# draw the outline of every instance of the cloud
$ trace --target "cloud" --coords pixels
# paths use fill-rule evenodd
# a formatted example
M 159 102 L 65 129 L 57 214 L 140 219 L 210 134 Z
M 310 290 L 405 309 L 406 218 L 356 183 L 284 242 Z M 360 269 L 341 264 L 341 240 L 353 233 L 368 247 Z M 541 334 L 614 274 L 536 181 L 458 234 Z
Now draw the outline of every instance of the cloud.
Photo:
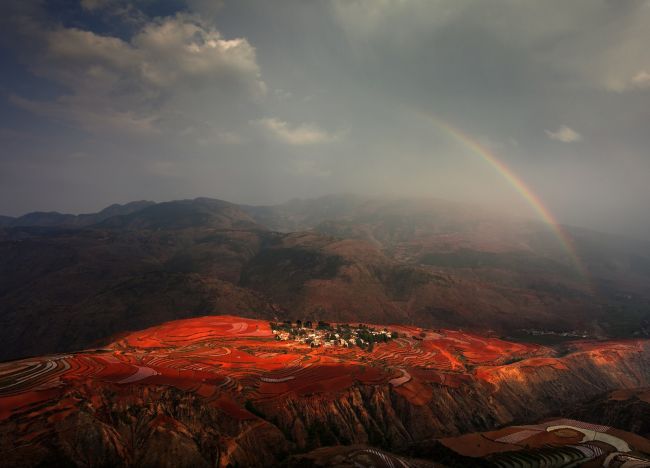
M 571 81 L 571 86 L 579 86 L 620 93 L 648 87 L 647 68 L 650 64 L 650 48 L 646 47 L 650 40 L 650 30 L 647 26 L 650 19 L 650 4 L 646 1 L 630 1 L 628 2 L 585 2 L 580 9 L 571 9 L 569 26 L 573 29 L 560 39 L 554 38 L 554 45 L 545 52 L 545 63 L 562 74 Z
M 117 133 L 140 137 L 152 135 L 158 135 L 162 132 L 156 126 L 156 121 L 160 117 L 154 114 L 140 115 L 133 111 L 123 111 L 107 108 L 103 109 L 96 107 L 95 102 L 81 99 L 77 96 L 65 96 L 54 101 L 45 102 L 23 98 L 15 95 L 9 95 L 9 102 L 20 108 L 41 116 L 72 124 L 91 133 Z
M 198 13 L 206 17 L 212 17 L 219 13 L 223 7 L 225 0 L 186 0 L 190 10 Z
M 244 141 L 243 137 L 239 134 L 235 132 L 229 131 L 215 130 L 210 133 L 205 133 L 197 139 L 195 140 L 198 145 L 202 147 L 210 147 L 216 144 L 237 145 L 243 143 Z
M 87 12 L 100 16 L 105 20 L 117 20 L 123 24 L 132 27 L 140 26 L 148 21 L 147 15 L 142 12 L 139 7 L 140 2 L 131 0 L 80 0 L 80 7 Z
M 182 15 L 155 21 L 147 25 L 132 41 L 133 46 L 145 55 L 145 61 L 139 69 L 144 79 L 157 86 L 168 86 L 175 83 L 180 83 L 197 85 L 232 84 L 240 85 L 253 95 L 260 96 L 266 93 L 266 84 L 262 81 L 260 70 L 257 63 L 255 50 L 245 38 L 224 39 L 218 31 L 202 22 L 199 17 Z
M 284 121 L 274 118 L 265 118 L 250 122 L 255 125 L 259 126 L 275 138 L 287 144 L 294 145 L 306 145 L 333 142 L 339 138 L 337 135 L 331 134 L 315 125 L 316 124 L 307 123 L 296 125 L 291 125 Z
M 67 181 L 94 186 L 78 198 L 99 205 L 132 196 L 140 198 L 211 195 L 239 201 L 258 202 L 341 191 L 392 191 L 503 204 L 513 200 L 511 189 L 452 137 L 411 115 L 411 110 L 433 115 L 464 132 L 515 167 L 564 222 L 573 223 L 572 200 L 581 200 L 606 220 L 604 192 L 627 192 L 630 201 L 650 199 L 644 175 L 649 173 L 647 118 L 650 101 L 650 3 L 646 0 L 548 0 L 536 3 L 511 0 L 348 0 L 253 2 L 200 0 L 84 0 L 83 7 L 49 8 L 44 1 L 6 0 L 0 3 L 0 39 L 16 60 L 6 56 L 4 66 L 10 72 L 4 81 L 5 119 L 16 130 L 36 135 L 22 140 L 0 130 L 0 137 L 10 147 L 0 158 L 13 172 L 2 169 L 4 205 L 12 210 L 39 208 L 36 197 L 61 205 Z M 41 174 L 28 165 L 51 161 L 52 168 L 41 175 L 53 181 L 50 185 L 36 182 Z M 77 160 L 60 157 L 80 150 L 94 156 Z M 559 143 L 577 138 L 563 124 L 584 135 L 581 143 Z M 33 198 L 17 197 L 27 186 Z M 594 225 L 606 224 L 594 214 Z M 591 210 L 575 209 L 579 216 Z M 66 125 L 49 125 L 44 119 Z M 120 176 L 119 191 L 113 181 Z
M 109 2 L 109 0 L 80 0 L 80 4 L 83 9 L 91 11 L 104 8 Z
M 234 101 L 255 101 L 266 95 L 266 85 L 262 79 L 254 47 L 244 38 L 225 39 L 216 29 L 195 16 L 179 13 L 174 16 L 150 20 L 136 32 L 130 40 L 99 34 L 84 29 L 59 27 L 41 32 L 42 48 L 32 64 L 32 70 L 40 76 L 53 80 L 67 89 L 67 93 L 49 101 L 38 101 L 14 96 L 10 102 L 34 113 L 73 123 L 86 130 L 98 133 L 123 130 L 133 134 L 142 134 L 163 130 L 155 126 L 167 123 L 165 130 L 180 127 L 172 122 L 181 119 L 191 119 L 193 113 L 191 97 L 207 90 L 213 108 L 225 113 Z M 98 8 L 102 6 L 101 2 L 90 3 Z
M 320 164 L 315 161 L 311 160 L 299 160 L 294 162 L 291 166 L 291 172 L 295 175 L 300 176 L 304 176 L 314 178 L 326 178 L 332 176 L 332 171 L 322 168 Z
M 635 75 L 632 79 L 632 83 L 637 87 L 643 89 L 650 88 L 650 73 L 646 70 L 642 70 Z
M 606 88 L 611 91 L 622 93 L 630 91 L 650 89 L 650 73 L 646 70 L 642 70 L 631 75 L 619 77 L 609 80 L 606 84 Z
M 380 36 L 392 41 L 407 42 L 409 37 L 417 36 L 423 32 L 438 28 L 450 23 L 467 7 L 467 2 L 459 0 L 331 0 L 335 17 L 346 33 L 353 39 L 372 42 Z M 399 27 L 404 23 L 409 24 L 408 28 Z
M 544 131 L 550 139 L 566 143 L 578 142 L 582 140 L 582 137 L 579 133 L 567 126 L 563 125 L 558 130 L 554 132 L 547 130 Z
M 388 54 L 413 54 L 426 49 L 427 59 L 435 63 L 435 57 L 445 50 L 445 37 L 461 38 L 467 43 L 466 51 L 471 54 L 473 46 L 471 39 L 480 35 L 485 42 L 477 45 L 498 45 L 503 58 L 511 50 L 524 50 L 532 68 L 554 73 L 557 83 L 617 92 L 650 88 L 647 76 L 650 63 L 650 27 L 650 2 L 642 0 L 612 1 L 575 0 L 571 2 L 552 0 L 537 2 L 518 2 L 510 0 L 494 0 L 490 2 L 471 0 L 331 0 L 334 17 L 345 33 L 353 48 L 360 48 L 365 61 L 375 56 L 384 57 Z M 423 44 L 431 44 L 431 38 L 438 38 L 436 46 L 424 49 Z M 468 55 L 466 59 L 455 62 L 465 66 L 473 55 Z M 458 49 L 464 48 L 456 41 L 450 41 Z

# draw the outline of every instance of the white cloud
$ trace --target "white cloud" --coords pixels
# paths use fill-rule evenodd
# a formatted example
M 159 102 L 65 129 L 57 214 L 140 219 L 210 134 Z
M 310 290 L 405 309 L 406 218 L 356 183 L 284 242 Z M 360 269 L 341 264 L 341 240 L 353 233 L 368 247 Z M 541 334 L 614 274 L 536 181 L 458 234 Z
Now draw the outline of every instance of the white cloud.
M 145 58 L 142 53 L 121 39 L 114 37 L 98 35 L 92 32 L 74 28 L 62 28 L 46 33 L 46 43 L 45 59 L 48 63 L 39 70 L 45 74 L 53 72 L 56 78 L 62 81 L 73 78 L 84 79 L 76 74 L 80 71 L 87 71 L 97 67 L 103 67 L 108 70 L 124 72 Z M 72 69 L 61 69 L 59 65 L 66 65 Z
M 68 89 L 69 93 L 51 101 L 39 102 L 14 96 L 11 102 L 35 113 L 70 122 L 92 132 L 119 131 L 140 135 L 162 130 L 160 123 L 192 118 L 182 113 L 192 114 L 191 96 L 207 90 L 214 101 L 210 107 L 222 113 L 233 107 L 218 100 L 254 101 L 264 96 L 267 90 L 257 63 L 255 50 L 245 38 L 224 39 L 215 28 L 202 22 L 198 17 L 185 14 L 173 16 L 147 22 L 129 41 L 75 28 L 59 28 L 42 32 L 43 46 L 40 57 L 34 62 L 33 69 L 37 74 L 56 81 Z M 100 8 L 102 3 L 88 3 Z
M 257 63 L 255 50 L 245 38 L 224 39 L 217 30 L 206 25 L 197 17 L 184 15 L 177 16 L 148 24 L 132 41 L 133 46 L 144 53 L 146 58 L 140 69 L 143 78 L 155 85 L 168 86 L 175 83 L 208 84 L 222 83 L 242 85 L 250 92 L 258 96 L 266 94 L 266 85 L 261 79 L 260 69 Z
M 567 126 L 563 125 L 555 132 L 547 130 L 545 132 L 549 138 L 558 141 L 566 143 L 578 142 L 582 140 L 582 137 L 579 133 Z
M 307 123 L 296 125 L 291 125 L 284 121 L 274 118 L 265 118 L 251 122 L 252 123 L 259 126 L 275 138 L 287 144 L 294 145 L 305 145 L 331 142 L 337 140 L 339 136 L 331 134 L 315 125 L 316 124 Z

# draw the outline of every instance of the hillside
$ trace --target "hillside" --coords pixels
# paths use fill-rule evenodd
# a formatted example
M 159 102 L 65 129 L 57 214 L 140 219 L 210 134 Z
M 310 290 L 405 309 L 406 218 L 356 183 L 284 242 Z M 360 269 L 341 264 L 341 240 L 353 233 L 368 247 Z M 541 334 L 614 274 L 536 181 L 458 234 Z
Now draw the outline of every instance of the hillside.
M 353 320 L 468 329 L 527 339 L 562 339 L 562 333 L 598 338 L 650 335 L 649 259 L 646 244 L 574 229 L 573 240 L 590 277 L 577 271 L 551 231 L 539 223 L 437 200 L 394 200 L 332 195 L 321 199 L 295 201 L 274 207 L 250 207 L 204 198 L 161 203 L 137 202 L 75 217 L 77 224 L 93 219 L 101 221 L 83 226 L 31 216 L 32 220 L 46 225 L 0 227 L 0 359 L 72 350 L 107 341 L 113 335 L 174 319 L 222 312 L 258 318 L 304 318 L 347 321 Z M 287 227 L 300 230 L 281 233 Z
M 16 218 L 8 217 L 0 217 L 0 226 L 17 227 L 35 226 L 48 227 L 79 227 L 88 226 L 99 223 L 113 216 L 127 215 L 138 211 L 155 204 L 154 202 L 144 200 L 127 203 L 123 205 L 115 204 L 111 205 L 96 213 L 75 215 L 56 212 L 32 212 Z
M 378 333 L 385 328 L 391 337 L 377 341 L 373 347 L 330 345 L 315 347 L 292 340 L 279 340 L 268 322 L 231 316 L 216 316 L 176 321 L 125 335 L 103 348 L 0 364 L 0 448 L 5 466 L 31 466 L 77 464 L 124 466 L 273 466 L 290 455 L 329 445 L 369 445 L 438 462 L 437 439 L 478 431 L 489 431 L 505 425 L 535 423 L 544 413 L 559 415 L 581 402 L 616 388 L 632 388 L 650 384 L 650 340 L 568 344 L 561 349 L 513 342 L 450 330 L 384 325 L 319 324 L 327 333 Z M 648 451 L 648 440 L 614 431 L 637 451 Z M 616 444 L 599 446 L 598 457 L 616 450 Z M 498 432 L 493 439 L 521 432 L 521 427 Z M 570 420 L 570 426 L 584 427 L 585 422 Z M 598 415 L 584 414 L 587 422 Z M 364 454 L 379 458 L 378 451 Z M 546 427 L 535 431 L 540 438 Z M 453 443 L 445 439 L 443 443 L 453 448 Z

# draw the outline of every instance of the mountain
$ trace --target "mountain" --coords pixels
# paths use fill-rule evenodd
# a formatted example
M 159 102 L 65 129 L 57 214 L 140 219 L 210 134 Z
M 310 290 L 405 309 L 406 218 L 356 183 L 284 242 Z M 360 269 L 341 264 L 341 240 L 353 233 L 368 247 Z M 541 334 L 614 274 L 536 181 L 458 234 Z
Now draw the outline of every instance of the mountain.
M 647 458 L 650 442 L 642 437 L 598 424 L 599 408 L 583 413 L 581 421 L 567 418 L 565 413 L 614 389 L 630 389 L 650 385 L 650 340 L 572 342 L 553 347 L 519 343 L 454 330 L 367 324 L 318 324 L 316 329 L 231 316 L 211 316 L 165 323 L 145 330 L 124 334 L 102 348 L 32 358 L 0 364 L 0 448 L 4 466 L 279 466 L 311 466 L 309 460 L 322 459 L 333 465 L 351 459 L 390 467 L 390 461 L 411 460 L 418 466 L 517 466 L 517 458 L 539 458 L 547 464 L 558 457 L 567 461 L 601 460 L 615 452 Z M 357 336 L 356 344 L 343 343 L 335 334 Z M 583 428 L 595 431 L 586 443 L 581 443 Z M 319 342 L 314 348 L 307 340 L 311 335 Z
M 114 205 L 98 213 L 83 215 L 33 214 L 3 222 L 0 233 L 0 359 L 14 359 L 0 364 L 0 452 L 5 466 L 401 466 L 516 466 L 523 463 L 551 466 L 557 462 L 598 466 L 648 462 L 647 390 L 650 386 L 650 250 L 647 243 L 565 226 L 566 239 L 539 222 L 447 201 L 332 196 L 265 207 L 245 206 L 210 198 Z
M 10 226 L 12 222 L 13 222 L 15 218 L 7 216 L 4 216 L 0 215 L 0 227 Z
M 308 230 L 327 220 L 344 218 L 358 213 L 371 199 L 356 195 L 342 194 L 340 195 L 330 195 L 312 199 L 293 199 L 283 204 L 271 206 L 260 206 L 242 205 L 241 208 L 260 223 L 275 231 L 284 232 L 291 232 Z
M 52 226 L 17 226 L 0 228 L 0 359 L 68 351 L 107 341 L 113 335 L 170 320 L 209 314 L 229 313 L 248 317 L 380 322 L 467 329 L 532 341 L 560 341 L 581 335 L 593 338 L 650 336 L 650 260 L 648 244 L 567 227 L 589 278 L 576 268 L 552 230 L 540 223 L 446 201 L 332 196 L 310 200 L 297 200 L 273 207 L 250 207 L 207 198 L 159 203 L 143 202 L 109 207 L 94 215 L 79 215 L 74 223 Z
M 206 228 L 260 228 L 253 219 L 240 209 L 237 205 L 220 200 L 204 198 L 198 198 L 193 200 L 182 200 L 155 204 L 127 214 L 113 216 L 97 224 L 97 227 L 134 230 L 139 229 L 152 230 L 181 229 L 197 227 Z
M 0 217 L 0 226 L 24 227 L 29 226 L 52 227 L 80 227 L 93 225 L 114 216 L 127 215 L 136 212 L 154 204 L 154 202 L 148 201 L 135 201 L 123 205 L 115 204 L 109 206 L 97 213 L 74 215 L 55 212 L 32 212 L 16 218 Z
M 121 230 L 74 229 L 13 228 L 0 243 L 0 312 L 2 326 L 0 332 L 3 342 L 1 355 L 4 359 L 47 352 L 71 350 L 87 346 L 127 330 L 140 328 L 176 318 L 227 312 L 260 317 L 271 317 L 276 314 L 276 307 L 258 293 L 238 287 L 236 283 L 241 265 L 254 255 L 260 240 L 256 232 L 231 232 L 212 229 L 150 232 Z

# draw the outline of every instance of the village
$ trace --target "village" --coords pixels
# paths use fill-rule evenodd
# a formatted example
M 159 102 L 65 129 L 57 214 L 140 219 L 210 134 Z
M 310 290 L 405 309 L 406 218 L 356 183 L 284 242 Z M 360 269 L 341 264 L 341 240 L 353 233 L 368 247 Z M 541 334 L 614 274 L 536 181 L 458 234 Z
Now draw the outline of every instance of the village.
M 351 347 L 356 346 L 372 352 L 375 343 L 384 343 L 399 336 L 396 331 L 392 332 L 385 328 L 377 329 L 361 324 L 354 326 L 347 324 L 337 324 L 333 325 L 319 320 L 314 327 L 312 320 L 295 320 L 297 321 L 271 322 L 271 328 L 277 341 L 292 341 L 316 347 L 329 347 L 333 346 L 342 347 Z

